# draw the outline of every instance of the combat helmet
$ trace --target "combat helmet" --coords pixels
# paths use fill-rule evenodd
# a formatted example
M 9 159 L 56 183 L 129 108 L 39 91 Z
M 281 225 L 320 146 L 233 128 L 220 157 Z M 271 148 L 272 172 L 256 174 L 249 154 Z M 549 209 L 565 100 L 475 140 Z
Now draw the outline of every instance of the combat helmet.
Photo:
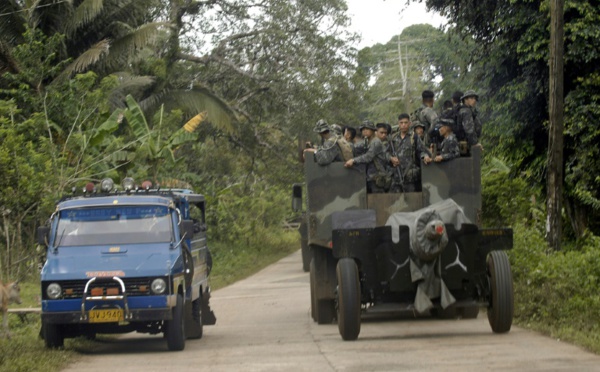
M 340 125 L 336 124 L 332 124 L 330 127 L 333 132 L 337 135 L 342 135 L 342 127 Z
M 476 100 L 478 100 L 478 96 L 476 92 L 473 90 L 467 90 L 461 98 L 461 101 L 465 101 L 463 100 L 469 97 L 475 97 Z
M 377 130 L 374 124 L 369 120 L 364 120 L 360 126 L 359 127 L 359 131 L 362 131 L 362 129 L 370 129 L 374 131 L 376 131 Z
M 328 124 L 324 119 L 320 119 L 316 124 L 313 130 L 315 132 L 320 134 L 331 130 L 330 126 Z

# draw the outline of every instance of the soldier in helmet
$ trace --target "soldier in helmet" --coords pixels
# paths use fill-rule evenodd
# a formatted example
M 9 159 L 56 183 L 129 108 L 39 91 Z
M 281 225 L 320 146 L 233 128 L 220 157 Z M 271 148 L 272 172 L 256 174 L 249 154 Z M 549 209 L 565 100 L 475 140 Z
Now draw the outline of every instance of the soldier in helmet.
M 422 141 L 425 141 L 425 126 L 424 124 L 420 122 L 417 122 L 413 124 L 412 128 L 412 132 L 417 135 L 419 136 Z
M 440 121 L 440 127 L 439 132 L 444 138 L 440 146 L 440 154 L 434 157 L 434 162 L 440 162 L 450 160 L 459 157 L 460 155 L 459 145 L 455 135 L 453 134 L 452 129 L 452 125 L 448 122 Z
M 366 140 L 367 146 L 367 151 L 363 154 L 346 161 L 345 166 L 349 168 L 356 165 L 365 164 L 366 168 L 367 192 L 372 193 L 382 193 L 387 191 L 391 184 L 391 176 L 387 172 L 387 168 L 386 163 L 388 162 L 384 145 L 375 133 L 377 129 L 371 121 L 365 120 L 359 128 L 363 136 Z
M 336 136 L 343 136 L 343 131 L 341 126 L 337 124 L 333 124 L 331 125 L 330 126 L 331 130 L 333 131 Z
M 410 123 L 410 119 L 408 114 L 404 113 L 399 115 L 398 120 L 398 132 L 390 139 L 391 147 L 395 154 L 391 159 L 392 165 L 400 168 L 400 172 L 394 171 L 394 181 L 390 192 L 409 192 L 420 191 L 420 163 L 422 159 L 427 164 L 431 162 L 430 154 L 418 135 L 409 133 Z
M 422 93 L 422 106 L 416 110 L 414 114 L 413 123 L 415 124 L 419 123 L 423 125 L 425 134 L 424 143 L 429 143 L 428 134 L 429 132 L 438 121 L 438 116 L 437 112 L 433 108 L 435 95 L 433 91 L 429 90 L 424 90 Z
M 459 110 L 457 120 L 460 133 L 457 133 L 458 141 L 466 140 L 468 147 L 477 146 L 481 147 L 479 140 L 481 135 L 482 127 L 478 111 L 476 107 L 478 96 L 474 90 L 467 90 L 463 96 L 461 97 L 462 105 Z
M 337 143 L 337 137 L 333 135 L 330 127 L 324 119 L 320 119 L 316 124 L 313 131 L 319 134 L 322 140 L 322 145 L 316 148 L 311 147 L 304 150 L 304 156 L 306 157 L 308 153 L 313 153 L 315 161 L 320 165 L 326 165 L 338 161 L 344 161 L 342 150 Z

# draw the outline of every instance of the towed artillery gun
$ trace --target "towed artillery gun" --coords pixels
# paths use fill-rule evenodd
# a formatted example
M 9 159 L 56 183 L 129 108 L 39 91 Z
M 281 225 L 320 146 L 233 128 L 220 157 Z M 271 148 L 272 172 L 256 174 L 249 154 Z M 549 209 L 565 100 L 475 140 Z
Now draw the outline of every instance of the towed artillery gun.
M 493 333 L 505 333 L 511 329 L 513 314 L 513 289 L 511 269 L 506 250 L 512 248 L 512 228 L 482 228 L 480 223 L 481 189 L 480 149 L 474 147 L 471 156 L 422 166 L 421 192 L 406 193 L 367 194 L 364 170 L 344 168 L 343 163 L 333 163 L 327 166 L 320 166 L 312 161 L 305 161 L 307 241 L 311 253 L 310 272 L 311 316 L 318 324 L 328 324 L 337 318 L 339 332 L 344 340 L 356 340 L 360 332 L 361 316 L 369 314 L 436 314 L 443 317 L 477 318 L 480 307 L 487 307 L 487 314 Z M 293 189 L 293 208 L 297 211 L 302 209 L 302 184 L 294 184 Z

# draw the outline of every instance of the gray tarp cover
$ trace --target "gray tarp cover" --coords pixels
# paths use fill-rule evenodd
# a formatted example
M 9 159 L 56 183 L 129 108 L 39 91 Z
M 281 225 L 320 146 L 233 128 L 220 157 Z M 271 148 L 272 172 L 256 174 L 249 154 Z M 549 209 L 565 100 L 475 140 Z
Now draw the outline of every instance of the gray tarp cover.
M 422 314 L 433 307 L 431 299 L 440 298 L 442 308 L 448 307 L 456 301 L 441 278 L 441 261 L 439 256 L 448 241 L 447 235 L 445 231 L 441 239 L 433 242 L 425 237 L 424 228 L 435 220 L 441 220 L 444 224 L 453 225 L 456 230 L 460 230 L 462 223 L 471 223 L 463 212 L 461 207 L 451 199 L 448 199 L 431 205 L 414 212 L 406 212 L 394 213 L 388 218 L 386 225 L 392 227 L 392 239 L 396 244 L 400 239 L 399 225 L 409 226 L 411 257 L 410 264 L 412 281 L 417 283 L 417 292 L 414 303 L 415 309 Z M 432 259 L 423 259 L 423 257 L 435 257 Z

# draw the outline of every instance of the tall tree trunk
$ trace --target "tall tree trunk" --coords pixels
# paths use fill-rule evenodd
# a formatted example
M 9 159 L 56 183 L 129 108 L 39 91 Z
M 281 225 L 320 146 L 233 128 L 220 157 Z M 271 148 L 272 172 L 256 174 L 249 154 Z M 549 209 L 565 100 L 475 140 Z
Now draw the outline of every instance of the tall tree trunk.
M 562 213 L 563 167 L 563 144 L 564 78 L 564 0 L 550 0 L 551 24 L 549 70 L 550 75 L 549 94 L 549 131 L 547 165 L 547 208 L 546 237 L 550 249 L 561 250 L 562 228 Z

